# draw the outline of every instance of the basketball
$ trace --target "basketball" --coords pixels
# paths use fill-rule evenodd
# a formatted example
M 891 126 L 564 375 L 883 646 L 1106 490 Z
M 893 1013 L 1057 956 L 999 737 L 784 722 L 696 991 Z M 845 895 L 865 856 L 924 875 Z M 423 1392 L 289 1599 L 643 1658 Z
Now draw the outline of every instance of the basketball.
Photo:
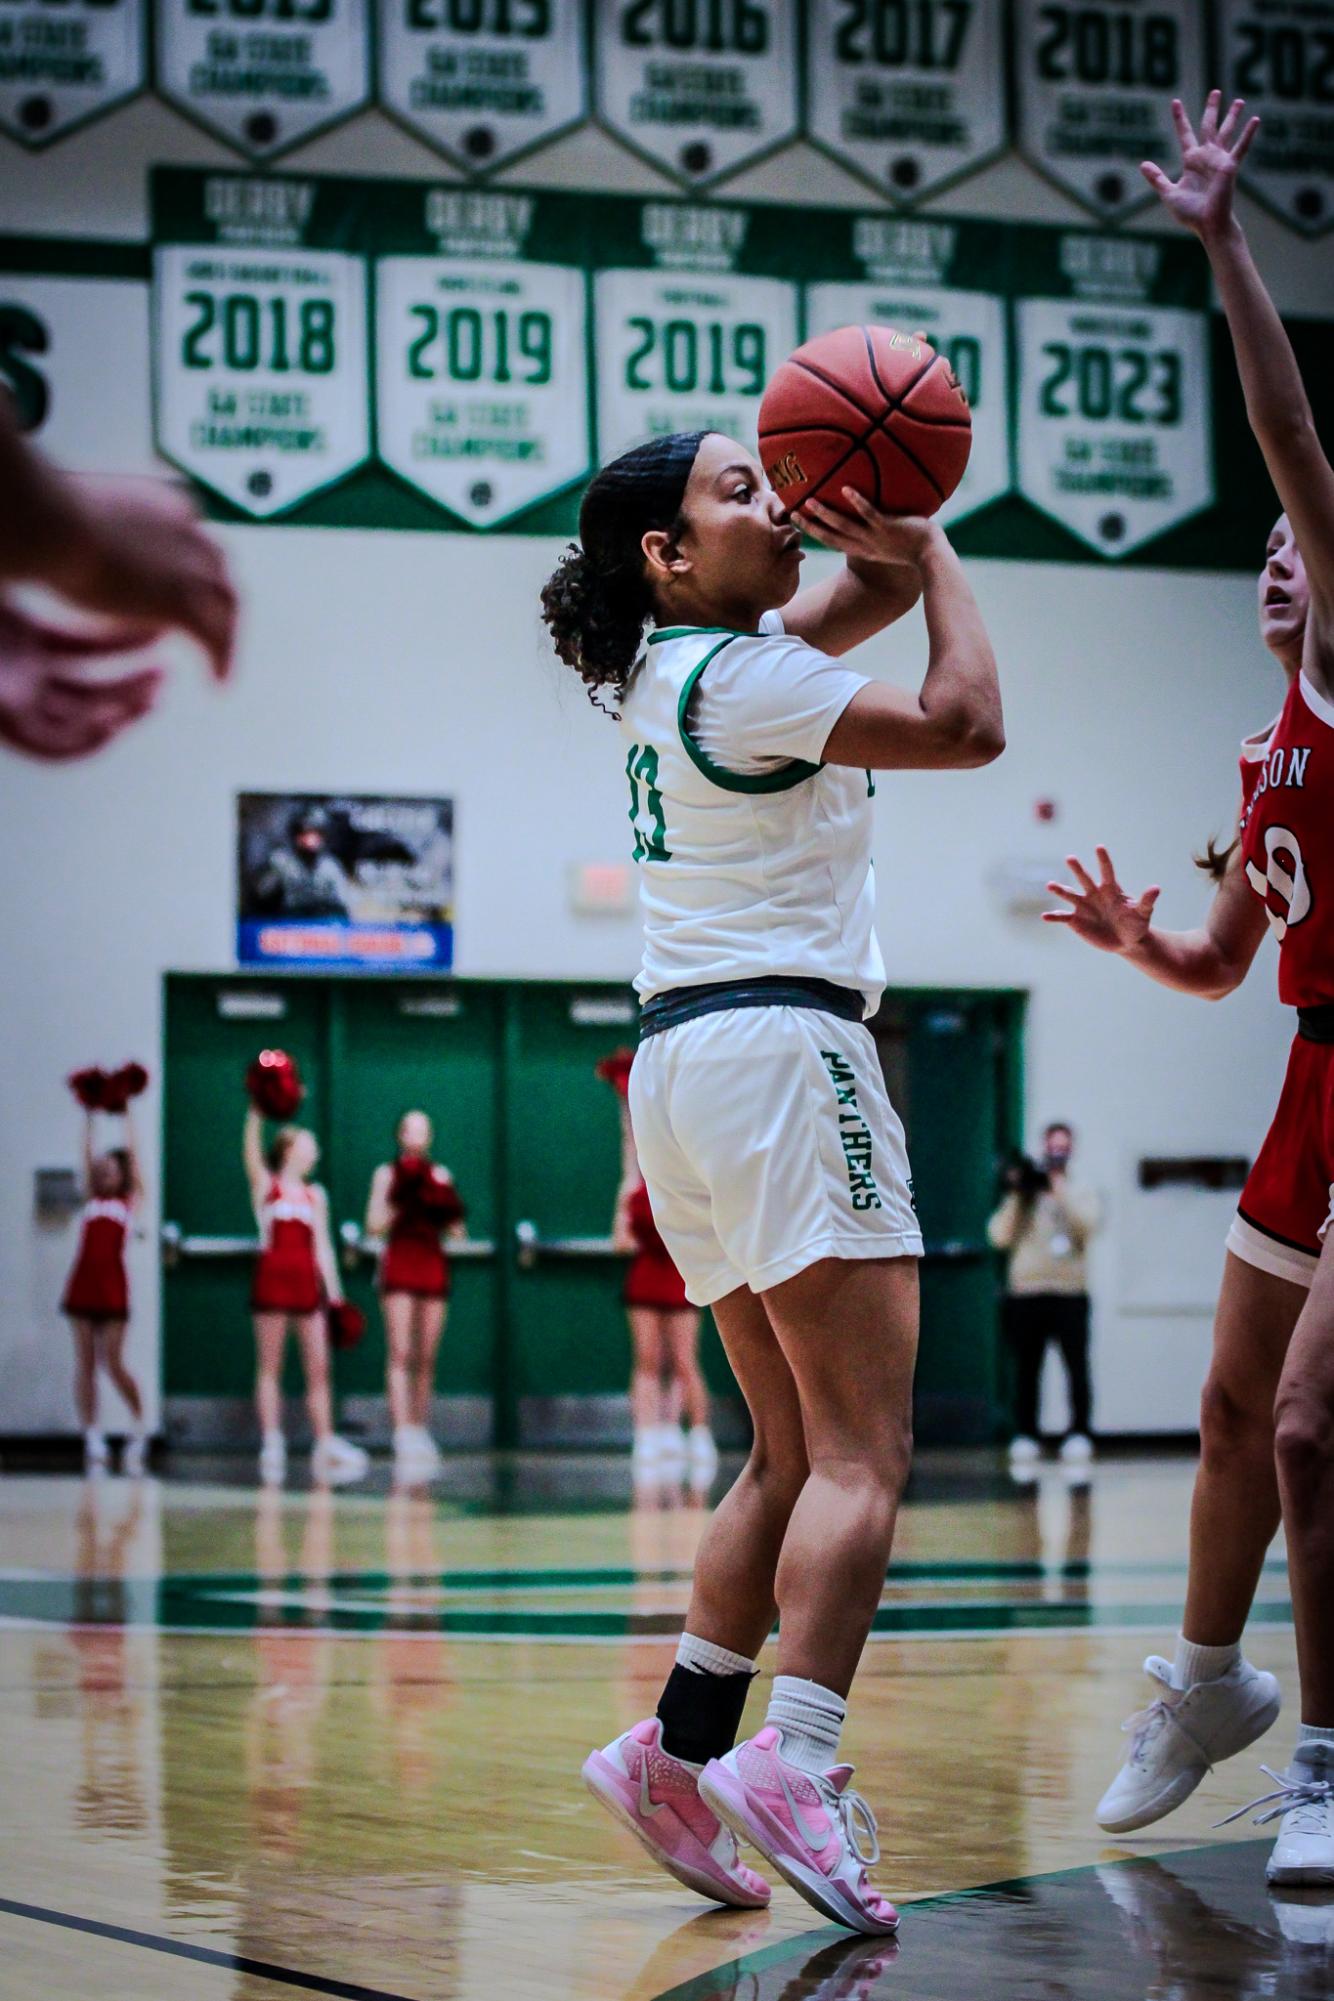
M 841 513 L 840 490 L 849 485 L 884 512 L 930 516 L 955 492 L 967 465 L 971 444 L 971 416 L 966 397 L 947 359 L 920 337 L 885 326 L 847 326 L 818 336 L 799 347 L 777 370 L 762 397 L 758 428 L 760 456 L 767 478 L 789 510 L 814 497 Z

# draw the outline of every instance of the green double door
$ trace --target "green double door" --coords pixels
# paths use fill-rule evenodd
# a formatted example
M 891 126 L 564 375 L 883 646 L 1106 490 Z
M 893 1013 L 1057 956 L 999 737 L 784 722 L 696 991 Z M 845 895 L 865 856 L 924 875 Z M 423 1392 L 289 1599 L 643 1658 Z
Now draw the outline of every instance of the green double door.
M 467 1208 L 467 1240 L 454 1260 L 454 1291 L 437 1376 L 436 1428 L 452 1443 L 565 1444 L 611 1442 L 627 1437 L 627 1336 L 620 1296 L 623 1268 L 607 1241 L 622 1161 L 618 1100 L 594 1072 L 599 1059 L 634 1037 L 635 1002 L 626 987 L 605 984 L 170 975 L 165 986 L 163 1308 L 164 1397 L 169 1434 L 180 1444 L 245 1444 L 252 1436 L 253 1349 L 248 1304 L 256 1231 L 241 1161 L 244 1068 L 262 1046 L 280 1045 L 295 1055 L 308 1090 L 299 1118 L 315 1131 L 347 1294 L 368 1312 L 366 1339 L 333 1358 L 341 1424 L 374 1443 L 387 1438 L 383 1334 L 361 1231 L 373 1168 L 393 1155 L 395 1122 L 408 1107 L 425 1108 L 436 1126 L 435 1155 L 451 1169 Z M 924 1334 L 919 1383 L 919 1436 L 990 1437 L 996 1422 L 995 1271 L 982 1239 L 997 1158 L 1017 1113 L 1018 1000 L 1007 995 L 891 996 L 875 1027 L 894 1098 L 908 1121 L 928 1256 L 923 1272 Z M 716 1334 L 707 1318 L 702 1351 L 724 1434 L 741 1435 L 744 1421 Z M 286 1389 L 299 1394 L 299 1371 L 291 1356 Z

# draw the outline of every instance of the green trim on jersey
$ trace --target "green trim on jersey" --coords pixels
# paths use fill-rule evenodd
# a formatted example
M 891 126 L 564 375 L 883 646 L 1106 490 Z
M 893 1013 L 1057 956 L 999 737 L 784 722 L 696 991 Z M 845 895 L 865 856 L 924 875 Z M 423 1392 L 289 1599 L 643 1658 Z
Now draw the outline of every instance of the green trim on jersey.
M 724 790 L 753 794 L 771 794 L 788 790 L 818 774 L 824 766 L 796 760 L 781 769 L 766 774 L 738 774 L 718 765 L 702 750 L 689 733 L 686 720 L 689 704 L 701 675 L 713 659 L 736 637 L 743 636 L 724 628 L 679 628 L 650 636 L 650 645 L 656 638 L 668 639 L 701 630 L 723 631 L 726 635 L 705 656 L 689 674 L 683 686 L 678 704 L 678 728 L 685 751 L 703 775 Z
M 726 634 L 732 637 L 758 637 L 763 635 L 756 633 L 743 633 L 739 629 L 716 626 L 697 627 L 693 626 L 677 626 L 672 628 L 656 629 L 647 636 L 647 645 L 693 636 L 697 634 Z

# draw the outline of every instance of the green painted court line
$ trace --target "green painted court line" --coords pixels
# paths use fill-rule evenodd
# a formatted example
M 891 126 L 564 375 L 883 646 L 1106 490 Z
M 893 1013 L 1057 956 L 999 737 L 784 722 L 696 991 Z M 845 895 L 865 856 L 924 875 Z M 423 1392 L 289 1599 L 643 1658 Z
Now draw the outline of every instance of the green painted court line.
M 690 1582 L 691 1568 L 634 1568 L 618 1566 L 583 1567 L 451 1569 L 421 1572 L 389 1573 L 382 1570 L 334 1570 L 313 1578 L 308 1572 L 290 1571 L 263 1577 L 254 1572 L 181 1572 L 154 1579 L 83 1579 L 53 1574 L 48 1578 L 19 1577 L 0 1569 L 0 1594 L 11 1581 L 65 1583 L 91 1590 L 149 1586 L 167 1595 L 180 1591 L 294 1590 L 313 1584 L 333 1590 L 354 1589 L 364 1592 L 430 1588 L 467 1591 L 571 1590 L 581 1588 L 628 1588 L 641 1584 Z M 1186 1574 L 1186 1556 L 1176 1560 L 1150 1562 L 1071 1560 L 1067 1562 L 958 1560 L 893 1563 L 887 1572 L 887 1583 L 1068 1581 L 1077 1582 L 1106 1577 L 1172 1577 Z M 1272 1559 L 1263 1566 L 1264 1575 L 1286 1577 L 1286 1563 Z
M 283 1603 L 280 1587 L 271 1582 L 259 1585 L 269 1601 L 251 1591 L 218 1590 L 219 1579 L 204 1589 L 171 1579 L 159 1587 L 143 1580 L 121 1585 L 55 1579 L 0 1582 L 0 1615 L 41 1624 L 109 1626 L 139 1625 L 167 1632 L 186 1629 L 232 1635 L 262 1630 L 318 1630 L 336 1634 L 393 1631 L 453 1635 L 463 1638 L 605 1640 L 676 1636 L 680 1629 L 680 1611 L 642 1612 L 626 1609 L 560 1607 L 507 1609 L 458 1607 L 400 1608 L 388 1605 L 338 1604 L 336 1592 L 320 1605 Z M 881 1605 L 872 1624 L 873 1637 L 963 1636 L 1044 1630 L 1112 1631 L 1127 1627 L 1160 1628 L 1173 1623 L 1173 1603 L 1106 1603 L 1000 1600 L 992 1602 Z M 1252 1623 L 1285 1626 L 1292 1617 L 1288 1601 L 1273 1601 L 1253 1608 Z

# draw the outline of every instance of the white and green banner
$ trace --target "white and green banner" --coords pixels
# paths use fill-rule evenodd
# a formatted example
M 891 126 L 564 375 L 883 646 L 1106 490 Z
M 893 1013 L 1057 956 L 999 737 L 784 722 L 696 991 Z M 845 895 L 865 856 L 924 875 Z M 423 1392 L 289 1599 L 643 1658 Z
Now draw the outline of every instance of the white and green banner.
M 1164 246 L 1154 240 L 1058 233 L 1030 280 L 1033 294 L 1016 302 L 1019 488 L 1027 499 L 1105 556 L 1123 556 L 1211 506 L 1215 496 L 1210 429 L 1210 367 L 1207 314 L 1200 308 L 1162 303 L 1158 281 Z
M 377 438 L 379 457 L 401 477 L 475 527 L 494 526 L 553 494 L 591 470 L 586 388 L 586 280 L 583 272 L 570 266 L 513 259 L 384 257 L 375 265 Z
M 474 174 L 489 172 L 583 120 L 587 107 L 582 0 L 376 0 L 379 103 L 403 125 Z
M 370 63 L 367 0 L 154 0 L 156 80 L 161 96 L 256 161 L 272 158 L 351 114 L 368 100 Z
M 810 138 L 897 203 L 909 204 L 970 172 L 1002 151 L 1006 140 L 1003 10 L 989 0 L 808 0 L 807 131 Z
M 1242 169 L 1242 182 L 1249 191 L 1298 230 L 1314 235 L 1334 227 L 1334 0 L 1217 0 L 1220 50 L 1228 95 L 1245 97 L 1249 110 L 1261 114 L 1261 128 Z
M 754 447 L 759 401 L 772 369 L 798 344 L 798 287 L 787 281 L 726 273 L 624 269 L 598 272 L 595 283 L 598 340 L 597 409 L 600 452 L 606 458 L 650 438 L 678 431 L 710 430 L 736 436 Z
M 134 95 L 143 87 L 146 65 L 145 0 L 20 0 L 5 0 L 0 9 L 0 129 L 29 147 L 40 147 L 59 138 Z
M 308 182 L 269 183 L 203 175 L 201 230 L 213 240 L 157 245 L 154 254 L 154 387 L 158 442 L 163 454 L 245 514 L 258 519 L 285 512 L 340 480 L 368 456 L 371 402 L 368 395 L 366 262 L 362 256 L 322 246 L 312 219 L 315 192 Z
M 797 11 L 791 0 L 598 0 L 592 9 L 598 117 L 629 145 L 687 185 L 701 185 L 733 171 L 798 134 Z
M 1101 218 L 1117 219 L 1154 198 L 1138 169 L 1143 158 L 1169 162 L 1177 152 L 1169 109 L 1174 96 L 1197 108 L 1208 87 L 1204 64 L 1205 18 L 1202 0 L 1014 0 L 1014 65 L 1019 111 L 1019 144 L 1031 163 Z

